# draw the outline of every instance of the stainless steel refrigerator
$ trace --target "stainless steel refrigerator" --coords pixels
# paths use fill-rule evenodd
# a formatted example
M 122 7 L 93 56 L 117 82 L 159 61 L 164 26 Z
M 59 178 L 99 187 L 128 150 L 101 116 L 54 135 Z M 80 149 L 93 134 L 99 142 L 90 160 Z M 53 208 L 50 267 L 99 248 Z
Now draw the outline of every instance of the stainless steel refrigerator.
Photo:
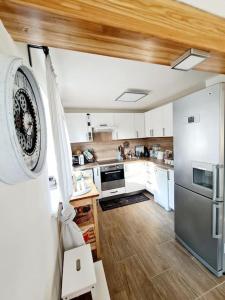
M 218 276 L 222 275 L 224 271 L 224 181 L 224 114 L 225 84 L 217 84 L 184 97 L 174 102 L 174 159 L 175 181 L 175 232 L 177 240 L 181 242 L 185 247 L 211 271 Z

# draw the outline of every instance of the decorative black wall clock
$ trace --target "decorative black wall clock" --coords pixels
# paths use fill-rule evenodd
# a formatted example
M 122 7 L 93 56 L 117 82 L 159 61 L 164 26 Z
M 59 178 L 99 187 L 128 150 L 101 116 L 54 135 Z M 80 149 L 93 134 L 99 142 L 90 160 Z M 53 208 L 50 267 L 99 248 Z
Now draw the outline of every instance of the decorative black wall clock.
M 46 154 L 46 124 L 43 103 L 41 93 L 36 80 L 33 74 L 29 68 L 22 64 L 21 59 L 10 57 L 0 56 L 0 64 L 1 68 L 0 75 L 0 180 L 6 183 L 12 184 L 30 179 L 35 178 L 39 175 L 44 165 Z

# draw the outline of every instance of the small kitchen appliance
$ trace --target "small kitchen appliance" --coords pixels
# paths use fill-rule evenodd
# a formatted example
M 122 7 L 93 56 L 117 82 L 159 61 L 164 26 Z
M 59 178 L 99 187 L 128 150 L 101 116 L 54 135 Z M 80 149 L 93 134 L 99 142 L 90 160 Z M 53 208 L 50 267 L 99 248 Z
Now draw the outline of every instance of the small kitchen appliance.
M 154 144 L 153 146 L 152 144 L 152 149 L 150 151 L 150 156 L 153 158 L 157 158 L 158 153 L 161 149 L 159 144 Z
M 72 165 L 75 166 L 79 165 L 79 156 L 77 155 L 72 155 Z
M 162 151 L 158 151 L 157 154 L 157 159 L 159 160 L 163 160 L 164 156 L 164 152 Z
M 136 146 L 135 147 L 135 156 L 139 158 L 139 157 L 143 157 L 144 155 L 145 149 L 144 145 L 138 145 Z

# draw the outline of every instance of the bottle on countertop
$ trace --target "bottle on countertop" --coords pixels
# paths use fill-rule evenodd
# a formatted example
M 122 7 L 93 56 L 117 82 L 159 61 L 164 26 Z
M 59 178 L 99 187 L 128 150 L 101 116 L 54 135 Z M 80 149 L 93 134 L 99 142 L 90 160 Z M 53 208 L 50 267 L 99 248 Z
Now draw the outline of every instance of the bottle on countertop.
M 81 154 L 79 156 L 79 163 L 80 165 L 84 165 L 84 156 L 85 155 Z

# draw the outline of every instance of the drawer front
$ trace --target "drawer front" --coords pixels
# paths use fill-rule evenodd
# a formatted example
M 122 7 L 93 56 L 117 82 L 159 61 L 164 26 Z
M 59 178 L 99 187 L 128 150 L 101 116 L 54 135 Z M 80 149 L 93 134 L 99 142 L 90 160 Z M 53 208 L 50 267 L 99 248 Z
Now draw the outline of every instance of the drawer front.
M 151 193 L 154 194 L 154 184 L 150 183 L 152 182 L 147 181 L 146 184 L 146 190 Z
M 103 197 L 108 197 L 117 195 L 126 193 L 126 188 L 124 187 L 115 189 L 112 190 L 102 191 L 102 197 L 105 198 Z

